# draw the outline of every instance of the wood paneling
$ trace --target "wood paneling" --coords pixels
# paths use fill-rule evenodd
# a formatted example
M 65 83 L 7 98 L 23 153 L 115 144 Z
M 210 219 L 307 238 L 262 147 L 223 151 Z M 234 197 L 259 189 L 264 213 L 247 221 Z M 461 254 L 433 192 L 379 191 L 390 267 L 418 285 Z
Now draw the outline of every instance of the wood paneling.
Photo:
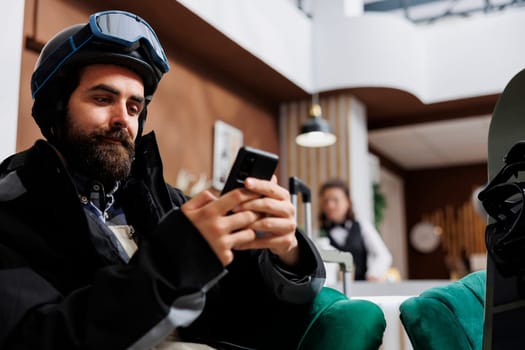
M 349 161 L 350 153 L 348 147 L 348 136 L 352 97 L 351 95 L 340 94 L 322 98 L 319 101 L 322 108 L 324 118 L 330 122 L 338 141 L 334 145 L 321 148 L 307 148 L 299 146 L 295 143 L 295 138 L 300 130 L 300 126 L 308 119 L 309 115 L 310 100 L 297 101 L 281 105 L 280 118 L 280 124 L 282 164 L 280 177 L 287 180 L 290 176 L 298 176 L 311 189 L 312 199 L 312 220 L 315 236 L 318 220 L 319 205 L 318 200 L 318 190 L 321 184 L 328 179 L 334 177 L 349 178 Z M 299 199 L 298 214 L 298 220 L 300 224 L 304 222 L 304 207 Z
M 442 227 L 442 243 L 439 249 L 432 253 L 424 254 L 417 252 L 409 244 L 408 254 L 409 279 L 429 279 L 450 278 L 450 271 L 449 267 L 460 258 L 462 248 L 468 254 L 485 252 L 484 236 L 485 222 L 475 211 L 472 202 L 472 192 L 486 183 L 487 175 L 487 168 L 486 164 L 475 165 L 405 172 L 405 191 L 408 235 L 414 225 L 421 221 L 426 220 Z

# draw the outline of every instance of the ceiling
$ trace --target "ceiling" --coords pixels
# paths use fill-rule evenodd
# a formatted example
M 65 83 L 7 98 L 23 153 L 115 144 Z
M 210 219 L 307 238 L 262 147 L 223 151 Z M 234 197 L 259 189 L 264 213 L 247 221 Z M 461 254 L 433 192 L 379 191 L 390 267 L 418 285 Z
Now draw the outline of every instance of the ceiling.
M 444 19 L 453 18 L 463 18 L 471 16 L 505 10 L 523 6 L 523 0 L 365 0 L 364 9 L 365 12 L 385 12 L 396 13 L 410 21 L 417 24 L 431 24 Z
M 457 166 L 483 163 L 487 161 L 487 138 L 491 115 L 498 100 L 499 94 L 489 95 L 430 104 L 424 104 L 414 96 L 399 90 L 384 88 L 347 89 L 367 106 L 367 119 L 369 134 L 369 144 L 371 152 L 377 155 L 387 164 L 399 171 Z
M 381 158 L 383 162 L 400 171 L 457 166 L 483 163 L 487 161 L 487 138 L 491 115 L 500 95 L 495 94 L 428 104 L 424 104 L 416 97 L 404 91 L 386 88 L 359 87 L 344 90 L 353 94 L 366 105 L 370 150 Z M 385 12 L 402 17 L 418 25 L 431 25 L 439 21 L 450 19 L 458 19 L 491 13 L 495 11 L 511 10 L 524 5 L 524 0 L 364 0 L 364 12 Z M 309 0 L 298 0 L 307 9 Z
M 404 170 L 413 170 L 427 168 L 444 167 L 485 163 L 487 159 L 487 151 L 488 147 L 487 140 L 491 116 L 486 115 L 482 116 L 419 124 L 375 130 L 370 131 L 369 136 L 370 147 L 392 161 Z
M 416 97 L 404 91 L 390 88 L 360 87 L 342 90 L 322 92 L 320 96 L 346 92 L 352 94 L 366 105 L 371 149 L 382 158 L 402 170 L 429 167 L 443 167 L 484 161 L 486 157 L 487 116 L 492 113 L 499 95 L 487 95 L 429 104 L 424 104 Z M 142 1 L 122 2 L 118 0 L 107 0 L 103 3 L 74 0 L 81 6 L 94 10 L 99 10 L 110 7 L 116 7 L 138 13 L 149 22 L 153 23 L 162 42 L 167 43 L 166 50 L 181 62 L 199 67 L 210 67 L 210 71 L 216 72 L 229 80 L 233 80 L 258 96 L 278 113 L 279 102 L 309 98 L 308 93 L 221 33 L 216 29 L 176 1 L 166 0 L 157 0 L 156 7 Z M 173 23 L 177 23 L 177 30 L 173 30 Z

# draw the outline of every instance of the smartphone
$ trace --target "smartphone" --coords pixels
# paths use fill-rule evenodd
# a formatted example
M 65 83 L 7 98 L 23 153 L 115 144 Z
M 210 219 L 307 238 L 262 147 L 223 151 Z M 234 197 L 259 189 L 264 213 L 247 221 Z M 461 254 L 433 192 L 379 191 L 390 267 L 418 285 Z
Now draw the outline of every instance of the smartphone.
M 248 177 L 252 177 L 261 179 L 270 180 L 276 169 L 278 163 L 279 157 L 275 154 L 247 146 L 242 146 L 239 150 L 236 157 L 221 193 L 224 194 L 236 188 L 244 187 L 244 180 Z

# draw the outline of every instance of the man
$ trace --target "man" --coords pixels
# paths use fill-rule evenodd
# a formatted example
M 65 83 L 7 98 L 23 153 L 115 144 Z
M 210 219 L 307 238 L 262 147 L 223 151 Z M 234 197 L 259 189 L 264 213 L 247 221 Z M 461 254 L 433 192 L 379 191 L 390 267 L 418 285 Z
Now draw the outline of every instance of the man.
M 272 180 L 246 179 L 245 189 L 237 189 L 218 198 L 207 190 L 190 199 L 163 181 L 161 162 L 153 133 L 142 135 L 147 106 L 163 74 L 169 70 L 168 60 L 151 27 L 136 15 L 119 11 L 106 11 L 92 15 L 88 24 L 69 27 L 56 35 L 44 46 L 32 77 L 33 115 L 47 141 L 39 140 L 30 149 L 7 158 L 0 167 L 0 349 L 149 349 L 163 342 L 168 336 L 221 348 L 234 348 L 234 343 L 254 348 L 267 337 L 276 317 L 285 318 L 303 309 L 315 296 L 324 282 L 323 264 L 311 242 L 295 230 L 294 211 L 287 191 Z M 256 238 L 255 230 L 265 232 L 264 237 Z

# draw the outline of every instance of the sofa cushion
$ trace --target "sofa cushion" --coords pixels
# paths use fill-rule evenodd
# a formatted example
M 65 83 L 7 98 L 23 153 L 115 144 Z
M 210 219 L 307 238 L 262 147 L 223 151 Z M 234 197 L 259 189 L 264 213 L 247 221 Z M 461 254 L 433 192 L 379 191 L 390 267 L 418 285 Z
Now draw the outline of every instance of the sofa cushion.
M 400 318 L 415 350 L 420 349 L 481 349 L 483 340 L 484 308 L 486 271 L 478 271 L 468 275 L 461 279 L 450 284 L 431 288 L 425 291 L 418 296 L 407 299 L 400 306 Z

